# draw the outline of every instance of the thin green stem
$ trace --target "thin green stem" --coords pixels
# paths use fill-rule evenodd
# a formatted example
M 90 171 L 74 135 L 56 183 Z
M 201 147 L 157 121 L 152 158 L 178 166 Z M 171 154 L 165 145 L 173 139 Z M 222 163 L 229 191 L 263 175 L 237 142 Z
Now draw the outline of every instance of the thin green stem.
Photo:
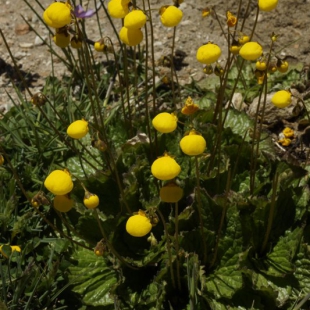
M 232 182 L 231 175 L 231 169 L 229 169 L 227 178 L 225 198 L 226 198 L 223 208 L 222 212 L 219 226 L 216 237 L 216 244 L 215 244 L 213 257 L 209 268 L 210 268 L 215 264 L 217 257 L 220 240 L 225 218 L 226 217 L 227 209 L 227 196 L 229 192 L 231 185 L 231 180 Z
M 265 234 L 264 239 L 261 250 L 261 254 L 265 253 L 266 248 L 269 238 L 272 227 L 272 225 L 274 217 L 275 208 L 276 204 L 276 200 L 278 183 L 278 178 L 279 176 L 277 172 L 276 175 L 274 177 L 272 187 L 272 195 L 271 202 L 268 219 L 267 228 Z
M 203 246 L 203 263 L 206 264 L 207 260 L 207 255 L 206 238 L 204 232 L 204 226 L 202 214 L 202 204 L 201 199 L 200 180 L 200 176 L 199 169 L 198 158 L 199 157 L 195 156 L 196 177 L 196 190 L 197 204 L 197 208 L 198 212 L 200 229 Z
M 157 212 L 161 220 L 163 225 L 166 238 L 167 242 L 166 243 L 168 253 L 169 261 L 169 265 L 171 277 L 172 285 L 174 289 L 176 286 L 174 273 L 173 266 L 172 255 L 170 241 L 170 235 L 169 237 L 167 226 L 163 215 L 160 210 L 157 210 Z
M 179 231 L 178 222 L 179 224 L 178 217 L 178 212 L 179 214 L 178 207 L 178 202 L 176 202 L 175 205 L 175 243 L 176 259 L 177 277 L 177 281 L 178 289 L 181 290 L 181 282 L 180 269 L 179 250 Z

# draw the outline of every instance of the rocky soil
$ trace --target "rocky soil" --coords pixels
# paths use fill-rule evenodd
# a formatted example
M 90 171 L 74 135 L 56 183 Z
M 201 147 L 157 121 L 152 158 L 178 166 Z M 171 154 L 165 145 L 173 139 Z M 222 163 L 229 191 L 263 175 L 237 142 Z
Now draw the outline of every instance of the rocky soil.
M 0 16 L 0 27 L 2 32 L 14 58 L 34 93 L 42 89 L 46 79 L 52 72 L 51 64 L 52 60 L 46 44 L 41 39 L 50 41 L 50 33 L 35 12 L 41 17 L 43 11 L 53 0 L 39 0 L 40 5 L 34 0 L 28 0 L 31 9 L 24 0 L 0 0 L 1 7 Z M 191 79 L 200 80 L 204 77 L 201 64 L 196 61 L 195 57 L 197 48 L 208 41 L 216 42 L 225 51 L 227 45 L 223 34 L 217 22 L 210 16 L 202 18 L 201 11 L 205 6 L 214 7 L 218 15 L 225 26 L 225 16 L 227 9 L 236 14 L 238 1 L 207 1 L 199 0 L 193 1 L 185 0 L 180 7 L 184 13 L 183 19 L 176 32 L 176 49 L 180 51 L 183 58 L 178 74 L 181 83 L 188 83 Z M 310 0 L 280 0 L 277 9 L 271 12 L 263 12 L 259 14 L 257 29 L 254 39 L 258 41 L 267 49 L 272 31 L 279 36 L 275 49 L 279 55 L 286 58 L 291 62 L 306 64 L 310 62 Z M 12 103 L 10 97 L 17 98 L 10 79 L 18 82 L 18 77 L 14 72 L 12 60 L 2 37 L 0 37 L 0 105 L 7 110 Z M 165 28 L 159 23 L 158 10 L 162 5 L 171 4 L 170 0 L 152 0 L 155 43 L 155 56 L 157 61 L 170 53 L 173 29 Z M 95 40 L 100 38 L 97 21 L 95 17 L 86 20 L 86 27 L 89 38 Z M 102 7 L 99 12 L 100 18 L 99 22 L 105 36 L 110 36 L 115 43 L 116 40 Z M 250 12 L 243 32 L 250 32 L 255 18 L 256 6 L 256 0 L 250 0 Z M 55 72 L 60 77 L 67 72 L 62 63 L 55 63 Z M 94 0 L 87 1 L 83 0 L 83 4 L 89 3 L 89 9 L 95 6 Z M 104 55 L 96 53 L 95 56 L 98 61 L 105 60 Z M 122 21 L 116 20 L 116 28 L 120 29 Z M 248 1 L 243 1 L 243 14 Z M 160 67 L 160 62 L 157 62 L 159 70 L 167 70 Z M 221 61 L 225 60 L 225 53 L 222 54 Z M 142 1 L 137 0 L 137 3 L 142 5 Z M 61 54 L 61 49 L 56 47 Z

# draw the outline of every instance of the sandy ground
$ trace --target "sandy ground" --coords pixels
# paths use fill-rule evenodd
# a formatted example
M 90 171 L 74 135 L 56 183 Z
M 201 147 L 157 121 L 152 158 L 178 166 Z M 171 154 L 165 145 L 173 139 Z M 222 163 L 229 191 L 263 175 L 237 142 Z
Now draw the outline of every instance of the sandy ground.
M 27 0 L 33 10 L 22 0 L 0 0 L 1 7 L 0 16 L 0 27 L 15 60 L 27 79 L 29 86 L 34 93 L 41 90 L 45 82 L 45 78 L 51 74 L 51 57 L 47 46 L 39 37 L 50 41 L 50 33 L 34 12 L 41 16 L 43 11 L 39 4 L 34 0 Z M 227 10 L 237 14 L 237 1 L 204 1 L 200 0 L 190 1 L 185 0 L 180 7 L 184 13 L 183 19 L 176 31 L 176 49 L 182 51 L 184 58 L 178 72 L 179 79 L 183 84 L 190 82 L 191 78 L 199 81 L 205 76 L 202 72 L 202 65 L 197 62 L 195 55 L 199 46 L 209 41 L 216 43 L 225 51 L 227 47 L 226 41 L 221 29 L 215 19 L 210 16 L 202 19 L 201 10 L 207 5 L 215 9 L 224 26 L 224 31 L 228 31 L 225 25 L 225 15 Z M 261 12 L 258 17 L 257 29 L 254 39 L 260 42 L 267 51 L 270 41 L 270 36 L 273 32 L 280 36 L 275 46 L 275 50 L 279 56 L 286 57 L 291 62 L 300 62 L 304 64 L 310 63 L 310 0 L 280 0 L 276 10 L 269 12 Z M 172 4 L 170 1 L 152 0 L 155 46 L 155 56 L 159 70 L 168 70 L 160 65 L 159 59 L 170 54 L 173 30 L 162 26 L 159 21 L 158 10 L 162 5 Z M 11 104 L 8 94 L 16 98 L 10 79 L 18 80 L 12 66 L 12 60 L 5 45 L 2 37 L 0 37 L 0 105 L 7 109 Z M 101 8 L 99 24 L 105 36 L 111 37 L 113 42 L 117 41 L 103 10 Z M 89 38 L 96 40 L 100 38 L 97 21 L 94 17 L 86 21 L 86 27 Z M 251 0 L 250 5 L 250 10 L 243 32 L 249 33 L 254 21 L 256 9 L 256 0 Z M 62 63 L 55 63 L 55 71 L 60 78 L 67 71 Z M 40 0 L 41 6 L 45 8 L 53 1 L 49 0 Z M 243 1 L 241 13 L 244 14 L 248 1 Z M 98 61 L 105 60 L 104 56 L 97 53 L 95 56 Z M 116 20 L 116 28 L 120 29 L 122 21 Z M 94 7 L 94 0 L 89 0 L 89 8 Z M 220 61 L 226 60 L 224 51 Z M 137 4 L 142 6 L 142 0 L 137 0 Z M 56 47 L 61 55 L 61 49 Z M 25 21 L 29 22 L 30 28 Z

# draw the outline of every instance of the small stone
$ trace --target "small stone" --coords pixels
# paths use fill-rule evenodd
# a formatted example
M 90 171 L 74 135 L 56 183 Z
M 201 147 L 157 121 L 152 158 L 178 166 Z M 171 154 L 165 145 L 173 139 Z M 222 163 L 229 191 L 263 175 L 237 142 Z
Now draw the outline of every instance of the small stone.
M 23 42 L 19 43 L 19 47 L 24 48 L 31 48 L 35 45 L 32 44 L 34 43 Z
M 19 60 L 26 56 L 27 55 L 26 52 L 22 52 L 20 51 L 18 52 L 14 55 L 15 60 L 16 59 Z
M 34 45 L 37 46 L 43 45 L 44 44 L 47 37 L 45 36 L 42 37 L 36 36 L 34 41 Z
M 27 34 L 30 30 L 30 28 L 28 24 L 16 24 L 15 29 L 15 33 L 18 35 L 23 35 Z

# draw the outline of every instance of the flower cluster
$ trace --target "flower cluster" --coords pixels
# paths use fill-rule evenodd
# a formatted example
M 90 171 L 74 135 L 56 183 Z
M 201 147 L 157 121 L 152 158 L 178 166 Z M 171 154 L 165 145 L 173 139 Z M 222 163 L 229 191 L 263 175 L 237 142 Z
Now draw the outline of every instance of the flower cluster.
M 126 0 L 111 0 L 108 4 L 108 11 L 111 17 L 116 18 L 120 18 L 124 19 L 124 25 L 121 29 L 119 33 L 120 40 L 124 43 L 129 46 L 135 46 L 141 43 L 143 39 L 143 34 L 141 29 L 145 24 L 147 20 L 147 16 L 145 14 L 142 10 L 135 9 L 129 12 L 129 5 L 130 1 Z
M 53 170 L 48 176 L 45 180 L 44 185 L 51 193 L 55 195 L 53 205 L 56 210 L 60 212 L 67 212 L 73 208 L 74 202 L 69 195 L 73 188 L 73 183 L 70 174 L 68 170 Z M 38 201 L 33 199 L 33 206 L 36 206 L 34 202 Z
M 44 11 L 43 15 L 43 19 L 46 24 L 51 27 L 55 29 L 55 35 L 53 36 L 53 40 L 57 46 L 63 48 L 68 47 L 70 43 L 72 48 L 80 48 L 82 45 L 82 39 L 79 34 L 74 35 L 71 39 L 69 32 L 69 26 L 71 23 L 76 21 L 76 18 L 87 18 L 93 16 L 96 12 L 93 10 L 84 11 L 81 5 L 77 5 L 72 11 L 72 8 L 68 1 L 64 3 L 62 2 L 55 2 L 49 5 L 49 7 Z
M 289 146 L 291 144 L 292 140 L 293 139 L 295 135 L 294 130 L 288 127 L 287 127 L 282 130 L 283 131 L 279 134 L 279 138 L 278 142 L 284 146 Z

